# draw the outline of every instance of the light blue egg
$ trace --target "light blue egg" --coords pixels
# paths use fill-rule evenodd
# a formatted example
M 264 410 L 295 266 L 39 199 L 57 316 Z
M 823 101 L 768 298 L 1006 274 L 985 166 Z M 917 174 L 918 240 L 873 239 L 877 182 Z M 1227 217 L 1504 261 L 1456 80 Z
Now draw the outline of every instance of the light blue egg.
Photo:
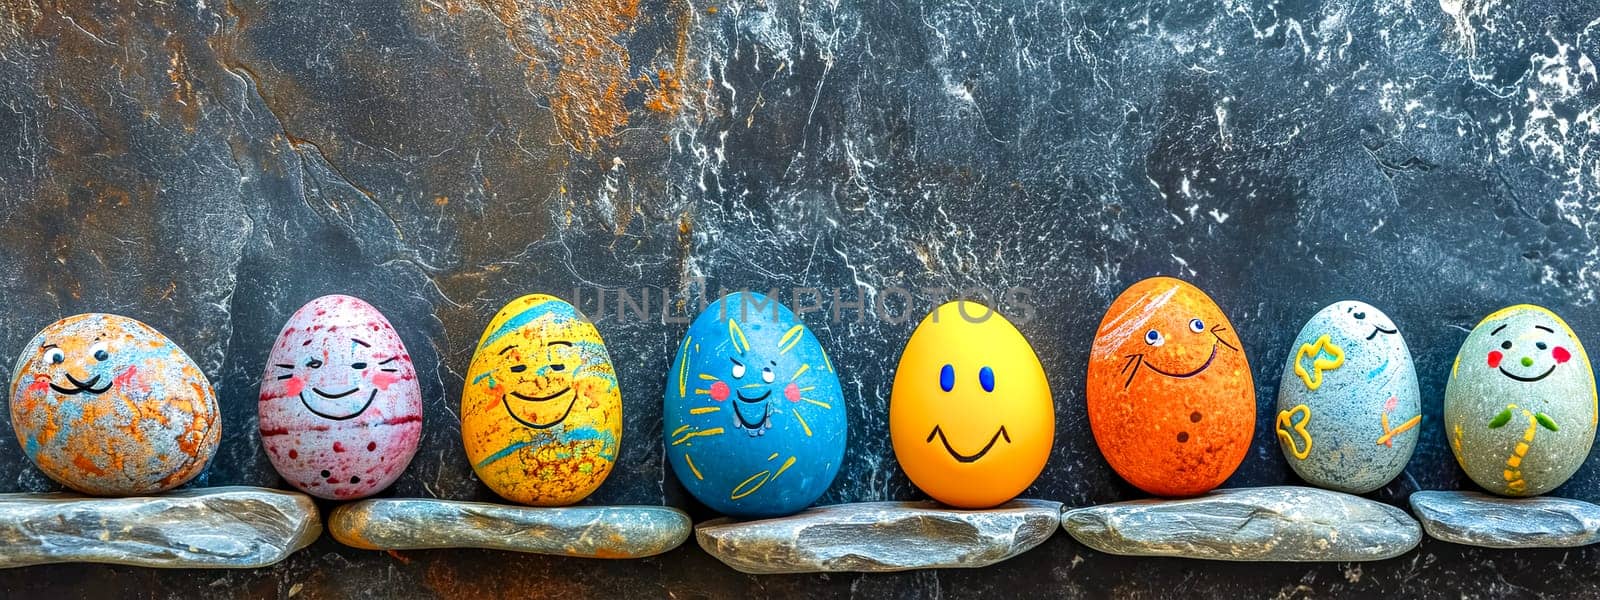
M 1302 479 L 1316 486 L 1352 493 L 1365 493 L 1383 486 L 1404 470 L 1420 434 L 1420 397 L 1413 358 L 1396 324 L 1386 314 L 1360 301 L 1341 301 L 1324 308 L 1308 321 L 1290 347 L 1280 386 L 1274 428 L 1287 461 Z
M 847 418 L 835 366 L 816 337 L 788 309 L 760 294 L 745 292 L 729 295 L 711 304 L 692 322 L 668 372 L 664 406 L 664 428 L 667 456 L 679 480 L 700 502 L 728 516 L 765 517 L 793 514 L 809 506 L 826 491 L 839 469 L 846 446 Z

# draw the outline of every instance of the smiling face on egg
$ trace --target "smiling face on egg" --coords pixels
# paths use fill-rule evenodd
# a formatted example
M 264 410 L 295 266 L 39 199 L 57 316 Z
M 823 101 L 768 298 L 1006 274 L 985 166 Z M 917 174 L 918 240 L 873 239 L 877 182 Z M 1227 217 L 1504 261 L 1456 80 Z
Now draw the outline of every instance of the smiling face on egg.
M 1172 278 L 1158 277 L 1140 281 L 1123 292 L 1110 306 L 1097 333 L 1090 355 L 1087 388 L 1088 413 L 1095 439 L 1110 465 L 1126 480 L 1145 491 L 1164 496 L 1186 496 L 1202 493 L 1219 485 L 1237 468 L 1248 450 L 1255 417 L 1253 381 L 1246 356 L 1228 320 L 1209 296 L 1189 283 Z
M 1275 434 L 1288 463 L 1307 483 L 1356 495 L 1380 488 L 1402 472 L 1417 442 L 1421 421 L 1420 398 L 1413 360 L 1397 325 L 1379 309 L 1360 301 L 1341 301 L 1328 306 L 1311 317 L 1291 344 L 1278 389 L 1277 415 L 1274 421 Z
M 401 339 L 387 319 L 370 304 L 350 296 L 334 295 L 313 299 L 290 317 L 270 352 L 260 391 L 258 408 L 260 432 L 271 462 L 288 483 L 308 493 L 329 499 L 350 499 L 368 496 L 389 486 L 402 474 L 417 449 L 421 430 L 421 397 L 411 359 Z
M 195 363 L 169 339 L 143 322 L 115 315 L 95 313 L 68 317 L 45 328 L 26 345 L 14 371 L 10 408 L 14 430 L 26 454 L 51 478 L 78 491 L 100 495 L 148 494 L 174 488 L 201 473 L 212 456 L 220 438 L 220 415 L 211 385 Z
M 1494 493 L 1515 496 L 1537 495 L 1562 484 L 1581 466 L 1593 442 L 1597 418 L 1594 380 L 1589 360 L 1578 338 L 1561 318 L 1544 308 L 1520 304 L 1489 315 L 1472 330 L 1459 351 L 1445 394 L 1444 415 L 1447 436 L 1460 465 L 1477 484 Z
M 667 456 L 681 484 L 701 502 L 726 516 L 768 517 L 792 514 L 812 504 L 825 492 L 840 468 L 847 440 L 846 408 L 835 367 L 818 339 L 789 309 L 759 294 L 744 291 L 712 302 L 691 324 L 677 350 L 663 398 L 663 424 Z
M 980 304 L 951 302 L 938 307 L 919 324 L 906 346 L 896 369 L 889 409 L 889 429 L 897 460 L 913 483 L 936 500 L 961 508 L 987 508 L 1006 502 L 1031 485 L 1046 464 L 1054 438 L 1054 408 L 1051 392 L 1042 366 L 1028 341 L 1007 319 Z
M 491 321 L 481 337 L 471 363 L 462 399 L 462 435 L 468 457 L 480 479 L 503 498 L 526 504 L 552 506 L 576 503 L 598 488 L 613 467 L 621 434 L 622 400 L 613 365 L 599 332 L 574 306 L 558 298 L 535 293 L 510 302 Z

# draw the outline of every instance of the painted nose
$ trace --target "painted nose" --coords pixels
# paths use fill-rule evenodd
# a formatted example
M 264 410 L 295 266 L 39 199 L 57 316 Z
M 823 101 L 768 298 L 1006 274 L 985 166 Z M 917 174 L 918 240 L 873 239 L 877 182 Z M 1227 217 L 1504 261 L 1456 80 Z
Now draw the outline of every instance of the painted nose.
M 1524 367 L 1528 367 L 1533 365 L 1534 360 L 1530 357 L 1525 356 L 1521 359 L 1521 363 Z

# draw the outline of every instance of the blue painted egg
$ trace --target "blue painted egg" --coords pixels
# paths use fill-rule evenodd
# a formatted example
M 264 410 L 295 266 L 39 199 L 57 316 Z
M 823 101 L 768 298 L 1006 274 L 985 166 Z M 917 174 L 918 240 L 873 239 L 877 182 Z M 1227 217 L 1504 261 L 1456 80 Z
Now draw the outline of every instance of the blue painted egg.
M 783 305 L 754 292 L 733 293 L 709 305 L 690 326 L 669 370 L 664 403 L 664 427 L 667 455 L 680 482 L 701 502 L 723 514 L 740 517 L 768 517 L 792 514 L 809 506 L 826 491 L 839 469 L 846 446 L 847 419 L 835 366 L 816 337 Z
M 1384 486 L 1403 471 L 1412 454 L 1421 433 L 1420 393 L 1413 359 L 1397 325 L 1379 309 L 1359 301 L 1340 301 L 1320 310 L 1304 326 L 1290 347 L 1279 387 L 1275 432 L 1288 463 L 1308 484 L 1360 495 Z

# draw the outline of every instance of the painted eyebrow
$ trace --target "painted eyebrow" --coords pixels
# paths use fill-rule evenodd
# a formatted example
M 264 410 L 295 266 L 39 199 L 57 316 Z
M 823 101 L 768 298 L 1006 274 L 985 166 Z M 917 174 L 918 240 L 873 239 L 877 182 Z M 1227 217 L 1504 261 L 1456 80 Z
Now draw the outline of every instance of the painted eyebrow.
M 1549 333 L 1555 333 L 1553 329 L 1540 325 L 1536 325 L 1535 328 L 1545 331 Z
M 278 363 L 273 366 L 287 369 L 291 369 L 295 368 L 295 365 L 289 364 Z
M 364 341 L 355 338 L 351 338 L 351 341 L 364 347 L 370 348 L 371 345 Z
M 516 345 L 510 345 L 501 350 L 498 354 L 503 356 L 507 352 L 517 347 Z
M 1502 325 L 1491 331 L 1491 335 L 1497 335 L 1504 329 L 1509 325 L 1507 324 L 1502 324 Z
M 397 355 L 377 363 L 379 365 L 387 364 L 396 360 L 400 357 Z
M 42 345 L 41 350 L 45 350 L 57 348 L 59 347 L 55 344 L 47 344 L 43 346 Z
M 556 341 L 547 342 L 547 346 L 565 345 L 570 347 L 573 346 L 573 343 L 569 341 L 564 341 L 558 340 Z

